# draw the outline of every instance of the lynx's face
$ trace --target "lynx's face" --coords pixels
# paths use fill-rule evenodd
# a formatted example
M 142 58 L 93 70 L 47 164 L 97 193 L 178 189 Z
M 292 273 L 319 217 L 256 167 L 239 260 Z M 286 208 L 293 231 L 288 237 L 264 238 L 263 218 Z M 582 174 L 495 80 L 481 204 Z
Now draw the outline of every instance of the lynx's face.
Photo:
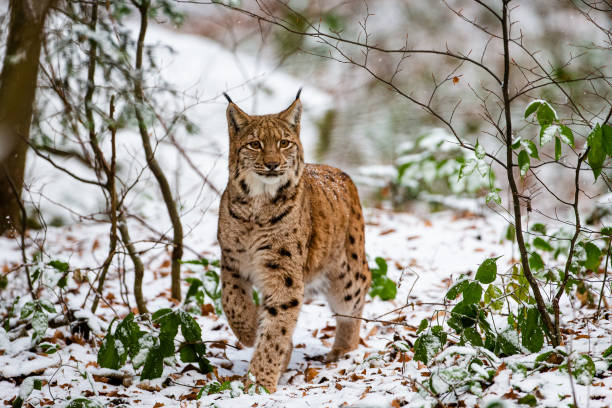
M 303 149 L 299 138 L 301 106 L 300 99 L 296 99 L 290 107 L 278 114 L 258 116 L 250 116 L 245 113 L 232 102 L 228 105 L 227 113 L 230 142 L 230 156 L 229 160 L 230 174 L 239 184 L 245 193 L 253 196 L 263 194 L 274 195 L 279 187 L 290 182 L 295 185 L 299 179 L 303 165 Z

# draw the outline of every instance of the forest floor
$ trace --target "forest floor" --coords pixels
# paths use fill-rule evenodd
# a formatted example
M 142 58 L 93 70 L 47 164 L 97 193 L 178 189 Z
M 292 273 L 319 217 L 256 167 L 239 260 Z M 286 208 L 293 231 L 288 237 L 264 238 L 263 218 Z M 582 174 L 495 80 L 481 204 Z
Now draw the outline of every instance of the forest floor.
M 277 392 L 271 395 L 251 395 L 243 393 L 234 381 L 232 389 L 196 398 L 200 388 L 212 381 L 236 380 L 245 375 L 253 349 L 241 346 L 231 331 L 224 315 L 217 316 L 212 305 L 202 307 L 202 313 L 196 317 L 207 345 L 210 362 L 216 369 L 216 374 L 202 375 L 193 365 L 177 361 L 165 366 L 162 379 L 141 381 L 130 365 L 118 370 L 101 369 L 96 362 L 98 350 L 110 322 L 116 317 L 122 318 L 130 311 L 125 299 L 134 307 L 131 291 L 132 273 L 120 274 L 111 268 L 104 291 L 104 299 L 95 315 L 90 312 L 91 294 L 83 307 L 89 289 L 85 268 L 101 264 L 107 252 L 108 224 L 78 225 L 48 229 L 45 235 L 32 236 L 52 258 L 69 263 L 72 274 L 65 291 L 54 305 L 61 315 L 68 309 L 86 321 L 90 332 L 88 341 L 67 326 L 47 329 L 44 341 L 57 345 L 58 351 L 50 355 L 32 347 L 27 326 L 18 338 L 11 341 L 4 330 L 0 329 L 0 399 L 7 406 L 15 398 L 25 378 L 33 376 L 42 380 L 42 389 L 33 391 L 25 403 L 32 406 L 63 405 L 81 395 L 107 406 L 171 407 L 176 406 L 259 407 L 373 407 L 434 406 L 440 401 L 425 389 L 435 367 L 414 360 L 413 351 L 394 348 L 398 344 L 414 344 L 421 319 L 428 319 L 443 324 L 449 308 L 443 297 L 451 284 L 462 273 L 473 276 L 479 264 L 488 257 L 503 256 L 497 263 L 501 272 L 516 262 L 511 242 L 502 239 L 506 225 L 499 216 L 452 212 L 413 214 L 366 209 L 366 250 L 371 262 L 377 255 L 387 260 L 389 277 L 399 284 L 397 296 L 392 302 L 369 298 L 365 308 L 360 347 L 337 363 L 324 364 L 320 357 L 328 351 L 333 341 L 335 321 L 323 298 L 309 299 L 303 306 L 293 338 L 295 346 L 287 372 L 282 375 Z M 612 404 L 612 374 L 601 355 L 611 342 L 612 326 L 609 311 L 596 321 L 589 319 L 595 311 L 581 305 L 580 299 L 570 299 L 563 304 L 564 348 L 568 353 L 586 353 L 595 361 L 596 375 L 589 385 L 581 385 L 558 367 L 541 370 L 532 369 L 537 354 L 524 353 L 494 360 L 495 377 L 482 391 L 450 390 L 444 402 L 456 402 L 461 406 L 484 406 L 493 401 L 504 400 L 511 405 L 529 401 L 522 398 L 529 394 L 534 396 L 533 406 L 566 406 L 575 403 L 580 407 L 603 407 Z M 169 252 L 165 245 L 157 244 L 143 255 L 146 270 L 144 287 L 147 306 L 151 312 L 164 307 L 181 307 L 170 299 Z M 18 240 L 0 237 L 0 268 L 9 278 L 7 287 L 0 292 L 3 302 L 11 302 L 19 296 L 16 306 L 17 311 L 27 300 L 26 279 L 13 268 L 22 261 Z M 188 250 L 185 259 L 217 259 L 220 251 L 216 242 L 216 211 L 211 209 L 186 239 Z M 156 235 L 137 223 L 129 224 L 134 240 L 143 244 L 158 240 Z M 198 276 L 203 271 L 196 265 L 184 265 L 183 277 Z M 545 345 L 543 351 L 552 349 Z

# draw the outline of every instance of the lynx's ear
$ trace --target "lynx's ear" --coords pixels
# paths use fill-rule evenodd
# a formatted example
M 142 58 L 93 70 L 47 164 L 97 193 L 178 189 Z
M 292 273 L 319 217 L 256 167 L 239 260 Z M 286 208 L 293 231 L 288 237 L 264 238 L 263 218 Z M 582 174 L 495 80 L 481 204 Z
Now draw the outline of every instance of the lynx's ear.
M 298 133 L 300 129 L 300 122 L 302 109 L 302 105 L 300 100 L 300 96 L 302 89 L 300 88 L 296 96 L 295 100 L 287 109 L 283 111 L 278 114 L 279 118 L 284 120 Z
M 230 136 L 235 136 L 241 129 L 247 125 L 250 120 L 250 116 L 248 115 L 237 106 L 226 93 L 223 93 L 229 103 L 226 112 L 228 123 L 228 127 Z

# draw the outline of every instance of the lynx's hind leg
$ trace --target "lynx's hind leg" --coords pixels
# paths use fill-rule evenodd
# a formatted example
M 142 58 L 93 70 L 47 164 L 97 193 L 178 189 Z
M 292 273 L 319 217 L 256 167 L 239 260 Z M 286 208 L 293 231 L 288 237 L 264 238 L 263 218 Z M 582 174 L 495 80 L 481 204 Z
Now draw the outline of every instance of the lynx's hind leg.
M 328 296 L 329 305 L 333 313 L 352 317 L 337 316 L 335 338 L 332 349 L 327 356 L 327 361 L 334 361 L 349 352 L 356 349 L 359 345 L 361 320 L 362 313 L 365 302 L 365 296 L 369 288 L 370 274 L 367 266 L 364 262 L 365 258 L 354 252 L 349 248 L 347 259 L 341 263 L 339 275 L 332 282 Z

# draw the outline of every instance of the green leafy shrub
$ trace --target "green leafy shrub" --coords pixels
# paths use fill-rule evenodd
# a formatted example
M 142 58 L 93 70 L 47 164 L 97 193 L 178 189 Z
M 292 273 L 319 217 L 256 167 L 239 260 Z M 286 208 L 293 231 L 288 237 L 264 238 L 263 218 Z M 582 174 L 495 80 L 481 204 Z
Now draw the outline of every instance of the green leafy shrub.
M 136 322 L 132 313 L 128 314 L 117 326 L 113 333 L 112 327 L 115 320 L 112 321 L 98 353 L 97 361 L 100 367 L 118 369 L 125 365 L 129 356 L 135 370 L 142 368 L 140 376 L 141 380 L 158 378 L 162 376 L 164 359 L 179 354 L 181 361 L 197 363 L 202 373 L 212 372 L 212 368 L 206 356 L 206 347 L 202 340 L 200 327 L 190 314 L 182 310 L 174 310 L 164 307 L 153 314 L 150 323 L 157 325 L 159 329 L 142 330 L 140 325 Z M 175 340 L 179 327 L 184 340 L 176 347 Z
M 215 312 L 218 316 L 222 314 L 221 296 L 221 287 L 219 274 L 220 266 L 219 260 L 210 261 L 205 258 L 198 260 L 183 261 L 182 264 L 198 265 L 203 267 L 204 271 L 201 273 L 199 278 L 185 278 L 190 285 L 184 301 L 187 310 L 191 310 L 194 303 L 199 306 L 204 305 L 206 296 L 212 301 L 215 308 Z

